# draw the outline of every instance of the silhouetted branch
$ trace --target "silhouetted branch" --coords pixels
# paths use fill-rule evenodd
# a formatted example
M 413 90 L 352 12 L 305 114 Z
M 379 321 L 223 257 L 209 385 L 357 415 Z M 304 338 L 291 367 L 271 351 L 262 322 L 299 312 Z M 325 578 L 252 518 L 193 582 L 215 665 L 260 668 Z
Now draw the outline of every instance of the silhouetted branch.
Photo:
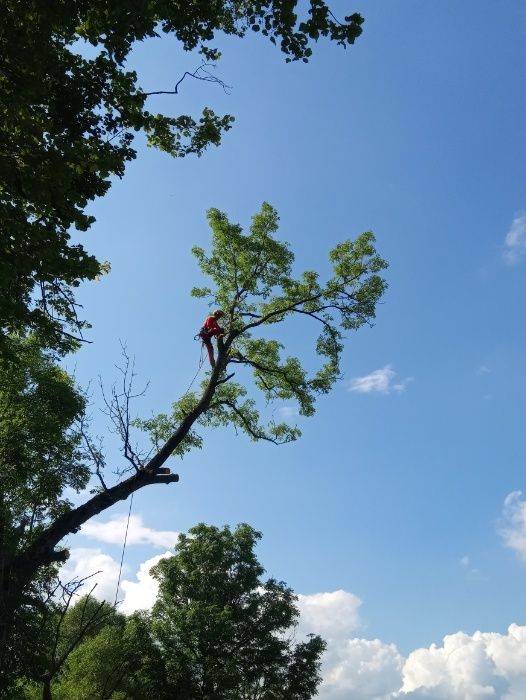
M 176 83 L 173 90 L 164 90 L 148 92 L 144 93 L 147 97 L 155 95 L 177 95 L 179 87 L 185 79 L 187 77 L 191 77 L 204 82 L 208 82 L 218 84 L 226 94 L 230 94 L 229 92 L 232 88 L 221 79 L 211 73 L 208 69 L 212 68 L 216 69 L 214 65 L 203 63 L 194 72 L 185 71 L 181 78 Z
M 129 357 L 125 343 L 121 343 L 121 352 L 123 359 L 123 365 L 115 365 L 121 375 L 121 385 L 119 390 L 115 383 L 111 388 L 111 397 L 107 396 L 101 380 L 100 384 L 102 396 L 106 408 L 104 412 L 110 419 L 114 427 L 114 432 L 119 435 L 122 441 L 122 453 L 133 469 L 137 472 L 144 467 L 144 455 L 140 455 L 136 447 L 132 447 L 130 436 L 131 421 L 130 412 L 131 401 L 144 395 L 148 389 L 149 383 L 145 385 L 144 389 L 137 393 L 133 393 L 133 385 L 136 375 L 134 370 L 135 366 L 134 359 Z M 117 474 L 122 475 L 125 471 L 121 471 Z

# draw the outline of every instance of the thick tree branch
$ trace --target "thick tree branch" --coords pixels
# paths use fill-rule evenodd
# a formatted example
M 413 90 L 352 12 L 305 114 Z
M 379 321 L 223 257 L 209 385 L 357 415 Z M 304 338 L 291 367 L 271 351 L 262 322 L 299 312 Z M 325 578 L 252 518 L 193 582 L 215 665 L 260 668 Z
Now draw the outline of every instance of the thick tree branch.
M 60 516 L 40 534 L 28 548 L 14 559 L 13 566 L 26 580 L 42 565 L 67 560 L 69 553 L 65 550 L 55 550 L 56 545 L 69 534 L 77 532 L 86 521 L 120 501 L 126 499 L 134 492 L 146 486 L 154 484 L 167 484 L 177 482 L 179 478 L 178 474 L 162 473 L 161 469 L 167 460 L 184 440 L 199 417 L 209 408 L 217 386 L 231 377 L 222 377 L 227 360 L 227 350 L 221 346 L 218 355 L 218 360 L 200 400 L 192 410 L 186 415 L 172 435 L 144 467 L 128 478 L 94 496 L 82 505 Z
M 96 495 L 80 506 L 60 516 L 48 527 L 44 530 L 28 548 L 14 559 L 13 568 L 19 571 L 24 575 L 31 574 L 41 566 L 56 562 L 65 562 L 68 558 L 69 554 L 67 550 L 55 550 L 56 545 L 69 534 L 77 532 L 86 521 L 120 501 L 126 499 L 133 493 L 139 489 L 152 484 L 167 484 L 176 482 L 180 479 L 177 474 L 157 474 L 146 470 L 142 470 L 127 479 Z

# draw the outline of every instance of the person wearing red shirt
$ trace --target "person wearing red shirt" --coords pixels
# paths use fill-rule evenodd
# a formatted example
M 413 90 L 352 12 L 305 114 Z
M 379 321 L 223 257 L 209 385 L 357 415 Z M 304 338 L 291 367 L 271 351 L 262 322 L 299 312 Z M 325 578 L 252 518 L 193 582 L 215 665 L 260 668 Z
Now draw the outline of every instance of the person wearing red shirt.
M 211 340 L 214 337 L 220 338 L 224 333 L 223 329 L 218 325 L 218 320 L 224 316 L 224 312 L 220 310 L 216 310 L 211 315 L 207 317 L 199 334 L 199 336 L 207 349 L 211 368 L 215 367 L 214 349 Z

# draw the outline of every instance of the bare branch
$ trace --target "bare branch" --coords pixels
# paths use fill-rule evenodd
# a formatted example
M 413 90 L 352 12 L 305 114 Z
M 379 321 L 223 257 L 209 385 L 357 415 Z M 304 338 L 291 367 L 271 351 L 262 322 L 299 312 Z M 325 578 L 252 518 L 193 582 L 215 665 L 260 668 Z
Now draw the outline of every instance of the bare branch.
M 131 421 L 130 409 L 132 401 L 144 395 L 148 389 L 149 383 L 139 392 L 134 393 L 133 384 L 136 376 L 134 358 L 130 358 L 125 344 L 121 342 L 121 352 L 123 359 L 123 365 L 115 365 L 121 375 L 121 385 L 118 389 L 115 383 L 111 388 L 111 396 L 107 397 L 101 378 L 99 381 L 103 400 L 106 408 L 104 412 L 110 419 L 114 427 L 114 431 L 122 440 L 122 453 L 133 469 L 137 472 L 145 466 L 145 455 L 139 453 L 137 446 L 132 446 L 130 435 Z M 120 476 L 130 469 L 117 471 Z
M 93 462 L 95 469 L 95 474 L 99 480 L 103 489 L 107 491 L 107 486 L 102 475 L 105 465 L 104 457 L 102 451 L 102 440 L 100 440 L 99 447 L 95 447 L 85 427 L 87 423 L 86 417 L 83 415 L 78 422 L 78 427 L 79 433 L 84 443 L 85 447 Z
M 211 64 L 202 63 L 194 72 L 185 71 L 181 78 L 176 83 L 173 90 L 145 92 L 144 95 L 147 97 L 155 95 L 177 95 L 180 86 L 186 77 L 191 77 L 197 80 L 218 84 L 226 94 L 230 94 L 229 90 L 231 90 L 232 86 L 227 85 L 224 81 L 211 73 L 208 69 L 211 68 L 215 69 L 217 67 Z
M 78 646 L 91 627 L 107 618 L 110 613 L 109 608 L 105 613 L 101 613 L 105 606 L 105 601 L 101 601 L 91 615 L 86 616 L 86 610 L 88 602 L 91 598 L 97 584 L 94 584 L 85 599 L 78 630 L 69 643 L 60 657 L 56 659 L 56 651 L 60 637 L 60 626 L 61 626 L 72 599 L 86 579 L 83 579 L 79 586 L 69 596 L 67 603 L 63 610 L 57 630 L 56 637 L 56 641 L 53 653 L 54 669 L 55 674 L 58 672 L 74 649 Z
M 62 629 L 68 612 L 75 597 L 79 595 L 80 590 L 88 580 L 100 572 L 95 572 L 91 575 L 78 579 L 74 579 L 64 584 L 58 579 L 56 584 L 49 589 L 47 598 L 44 602 L 45 608 L 43 615 L 43 624 L 45 624 L 48 614 L 52 609 L 56 609 L 56 605 L 50 605 L 51 601 L 56 601 L 59 590 L 60 603 L 58 620 L 54 627 L 51 652 L 47 662 L 47 668 L 41 675 L 41 680 L 48 683 L 56 676 L 70 655 L 94 625 L 105 620 L 111 612 L 111 607 L 102 613 L 105 606 L 105 601 L 100 602 L 88 615 L 87 608 L 97 584 L 94 584 L 84 600 L 77 629 L 68 639 L 63 636 Z M 64 642 L 64 647 L 60 655 L 58 651 L 60 642 Z

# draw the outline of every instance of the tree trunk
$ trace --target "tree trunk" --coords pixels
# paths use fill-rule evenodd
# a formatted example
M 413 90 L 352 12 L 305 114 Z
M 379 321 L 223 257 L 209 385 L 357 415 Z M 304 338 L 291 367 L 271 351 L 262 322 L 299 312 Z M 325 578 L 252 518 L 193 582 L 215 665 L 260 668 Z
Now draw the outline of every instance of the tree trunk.
M 42 700 L 52 700 L 51 685 L 51 679 L 47 677 L 43 680 L 42 695 Z

